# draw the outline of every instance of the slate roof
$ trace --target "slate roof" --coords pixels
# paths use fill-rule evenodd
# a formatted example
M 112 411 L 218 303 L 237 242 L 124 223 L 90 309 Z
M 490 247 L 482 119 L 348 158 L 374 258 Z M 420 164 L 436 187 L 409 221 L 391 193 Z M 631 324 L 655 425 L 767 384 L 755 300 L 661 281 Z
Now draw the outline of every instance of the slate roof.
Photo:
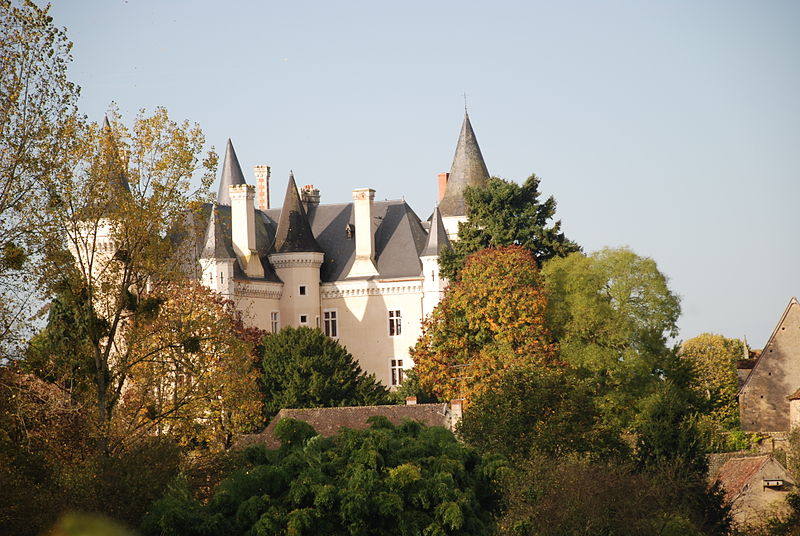
M 284 202 L 280 212 L 277 229 L 275 235 L 275 244 L 274 251 L 278 253 L 301 252 L 323 252 L 314 235 L 298 192 L 293 173 L 290 173 Z
M 107 115 L 104 119 L 101 135 L 101 147 L 102 157 L 105 161 L 103 165 L 109 167 L 109 175 L 107 178 L 110 188 L 109 195 L 110 199 L 122 192 L 130 193 L 130 185 L 126 174 L 122 165 L 117 146 Z
M 468 115 L 465 110 L 465 115 L 455 153 L 445 192 L 439 206 L 442 216 L 466 216 L 466 207 L 464 199 L 464 192 L 467 186 L 484 186 L 490 177 Z
M 246 184 L 246 182 L 243 174 L 231 140 L 228 139 L 222 170 L 217 197 L 217 204 L 231 206 L 231 201 L 229 193 L 229 186 L 233 185 Z
M 419 256 L 426 244 L 427 235 L 419 218 L 405 201 L 399 200 L 373 202 L 373 217 L 378 223 L 375 235 L 375 264 L 380 278 L 415 277 L 421 275 L 422 267 Z M 348 225 L 355 225 L 353 205 L 351 203 L 310 206 L 307 215 L 313 233 L 325 256 L 321 271 L 321 282 L 331 282 L 344 279 L 348 273 L 355 259 L 355 233 L 348 234 L 347 229 Z M 272 209 L 265 212 L 266 219 L 274 221 L 281 217 L 282 209 Z
M 357 429 L 365 429 L 369 427 L 368 418 L 375 416 L 383 416 L 396 425 L 400 424 L 405 421 L 417 421 L 427 426 L 436 426 L 449 427 L 449 414 L 445 403 L 431 404 L 397 405 L 347 407 L 300 409 L 283 409 L 275 416 L 265 430 L 258 434 L 251 434 L 240 436 L 236 442 L 236 446 L 241 448 L 249 445 L 263 443 L 272 449 L 280 447 L 280 442 L 273 436 L 273 431 L 278 422 L 286 417 L 303 421 L 311 425 L 321 436 L 328 437 L 334 435 L 342 428 Z
M 422 252 L 420 256 L 438 256 L 440 252 L 444 249 L 450 248 L 450 242 L 442 220 L 441 214 L 438 207 L 436 207 L 431 217 L 427 241 L 425 248 Z

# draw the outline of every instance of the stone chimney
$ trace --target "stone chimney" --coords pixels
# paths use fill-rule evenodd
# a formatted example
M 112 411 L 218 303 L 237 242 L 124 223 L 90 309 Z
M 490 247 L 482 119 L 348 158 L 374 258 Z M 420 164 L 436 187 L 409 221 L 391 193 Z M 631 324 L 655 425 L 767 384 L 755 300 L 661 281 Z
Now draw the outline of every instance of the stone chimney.
M 366 277 L 378 275 L 377 269 L 374 263 L 375 247 L 374 238 L 375 230 L 373 224 L 373 210 L 375 190 L 366 188 L 352 190 L 352 195 L 354 202 L 355 236 L 356 240 L 355 247 L 355 260 L 347 277 Z
M 455 430 L 456 427 L 461 420 L 463 416 L 463 399 L 452 399 L 450 405 L 450 426 L 451 430 Z
M 449 176 L 449 172 L 443 172 L 438 174 L 438 195 L 437 202 L 440 202 L 443 198 L 445 194 L 448 180 Z
M 300 190 L 301 199 L 307 212 L 310 207 L 314 207 L 319 205 L 320 201 L 320 194 L 319 189 L 315 188 L 314 185 L 306 185 Z
M 270 209 L 269 184 L 271 172 L 270 166 L 264 165 L 254 166 L 254 173 L 256 180 L 256 207 L 263 211 Z
M 406 405 L 416 405 L 417 403 L 417 397 L 415 396 L 408 396 L 410 397 L 406 397 L 405 402 L 406 400 Z
M 229 195 L 231 199 L 231 228 L 233 248 L 247 275 L 253 277 L 264 277 L 263 269 L 256 250 L 254 205 L 255 189 L 254 185 L 241 184 L 229 185 Z

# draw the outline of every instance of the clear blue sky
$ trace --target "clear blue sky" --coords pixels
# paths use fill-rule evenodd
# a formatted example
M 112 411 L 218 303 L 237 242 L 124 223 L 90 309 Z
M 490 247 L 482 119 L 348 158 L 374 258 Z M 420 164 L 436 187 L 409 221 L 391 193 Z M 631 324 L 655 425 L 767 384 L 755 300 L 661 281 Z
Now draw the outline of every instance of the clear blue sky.
M 682 299 L 681 338 L 709 331 L 747 339 L 756 348 L 765 342 L 791 296 L 800 294 L 800 225 L 797 212 L 800 195 L 800 1 L 543 2 L 268 2 L 72 0 L 56 2 L 50 11 L 75 44 L 71 78 L 82 86 L 81 110 L 97 120 L 114 100 L 128 119 L 140 108 L 167 107 L 173 117 L 197 121 L 219 151 L 231 137 L 249 181 L 253 164 L 273 166 L 273 199 L 283 199 L 288 171 L 293 168 L 299 183 L 317 185 L 325 202 L 348 202 L 352 188 L 371 186 L 380 198 L 405 198 L 423 219 L 434 207 L 436 174 L 449 169 L 463 114 L 463 93 L 467 93 L 470 115 L 490 173 L 519 182 L 535 172 L 546 195 L 554 195 L 566 234 L 590 251 L 606 246 L 626 246 L 655 260 Z

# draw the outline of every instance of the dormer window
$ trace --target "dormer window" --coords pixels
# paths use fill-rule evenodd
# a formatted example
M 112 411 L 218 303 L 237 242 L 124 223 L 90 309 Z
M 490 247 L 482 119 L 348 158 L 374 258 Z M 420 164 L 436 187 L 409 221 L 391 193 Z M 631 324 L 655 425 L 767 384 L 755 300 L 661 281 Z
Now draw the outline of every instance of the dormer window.
M 345 228 L 346 237 L 347 239 L 351 239 L 353 238 L 354 230 L 354 225 L 352 224 L 347 224 Z

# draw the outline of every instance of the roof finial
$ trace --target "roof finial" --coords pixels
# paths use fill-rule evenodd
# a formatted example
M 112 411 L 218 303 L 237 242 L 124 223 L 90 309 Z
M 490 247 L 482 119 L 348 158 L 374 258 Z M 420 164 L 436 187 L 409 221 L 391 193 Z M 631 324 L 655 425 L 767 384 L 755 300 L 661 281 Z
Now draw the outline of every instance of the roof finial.
M 465 91 L 462 95 L 463 95 L 464 101 L 465 114 L 469 113 L 468 112 L 467 101 L 467 95 Z

